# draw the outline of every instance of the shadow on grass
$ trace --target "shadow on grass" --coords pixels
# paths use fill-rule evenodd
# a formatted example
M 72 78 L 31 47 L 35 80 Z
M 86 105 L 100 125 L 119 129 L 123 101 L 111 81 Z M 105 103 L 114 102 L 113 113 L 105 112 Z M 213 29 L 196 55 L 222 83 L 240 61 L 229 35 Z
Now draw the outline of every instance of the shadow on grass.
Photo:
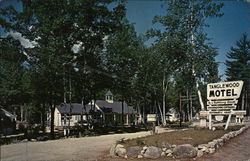
M 96 136 L 103 135 L 117 134 L 128 133 L 132 133 L 144 131 L 147 131 L 147 129 L 143 127 L 123 127 L 125 128 L 121 127 L 99 127 L 92 130 L 89 130 L 90 134 L 89 133 L 90 137 L 92 135 Z

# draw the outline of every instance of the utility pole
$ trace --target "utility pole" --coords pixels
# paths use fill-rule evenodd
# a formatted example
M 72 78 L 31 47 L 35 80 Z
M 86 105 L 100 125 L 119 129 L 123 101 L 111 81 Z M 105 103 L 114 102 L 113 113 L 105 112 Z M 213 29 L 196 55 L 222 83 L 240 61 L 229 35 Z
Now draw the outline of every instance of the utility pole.
M 190 101 L 191 103 L 191 112 L 192 110 L 192 100 L 195 100 L 196 98 L 196 96 L 194 95 L 187 96 L 189 95 L 185 96 L 181 96 L 181 95 L 180 93 L 179 100 L 180 102 L 179 103 L 180 117 L 180 126 L 181 128 L 182 114 L 182 101 Z

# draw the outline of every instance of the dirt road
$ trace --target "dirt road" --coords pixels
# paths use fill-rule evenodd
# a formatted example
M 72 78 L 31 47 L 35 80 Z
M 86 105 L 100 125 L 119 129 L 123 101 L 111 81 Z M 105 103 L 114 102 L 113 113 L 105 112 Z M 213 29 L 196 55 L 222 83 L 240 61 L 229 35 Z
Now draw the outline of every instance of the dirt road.
M 208 155 L 199 159 L 199 161 L 250 161 L 250 128 L 248 128 L 245 132 L 234 138 L 229 141 L 215 152 L 214 154 Z
M 134 137 L 149 135 L 151 132 L 137 132 L 139 133 L 118 134 L 93 137 L 73 138 L 42 142 L 30 142 L 14 144 L 7 145 L 1 146 L 1 153 L 0 160 L 3 161 L 11 160 L 15 161 L 19 161 L 27 160 L 25 161 L 50 160 L 84 160 L 84 161 L 109 159 L 111 158 L 100 158 L 100 156 L 107 156 L 102 153 L 107 152 L 112 144 L 117 140 L 124 138 L 136 138 Z M 250 127 L 248 130 L 228 142 L 222 147 L 216 151 L 216 153 L 202 157 L 197 160 L 201 161 L 250 161 Z M 160 132 L 165 132 L 166 130 L 161 129 Z M 162 160 L 163 158 L 159 159 Z
M 103 152 L 108 150 L 115 141 L 124 138 L 136 138 L 134 137 L 149 135 L 151 132 L 138 132 L 136 133 L 117 134 L 111 135 L 106 135 L 94 137 L 72 138 L 68 139 L 64 139 L 42 142 L 32 142 L 13 144 L 1 146 L 1 161 L 10 160 L 16 161 L 23 160 L 33 161 L 42 160 L 93 160 L 100 159 L 99 157 Z

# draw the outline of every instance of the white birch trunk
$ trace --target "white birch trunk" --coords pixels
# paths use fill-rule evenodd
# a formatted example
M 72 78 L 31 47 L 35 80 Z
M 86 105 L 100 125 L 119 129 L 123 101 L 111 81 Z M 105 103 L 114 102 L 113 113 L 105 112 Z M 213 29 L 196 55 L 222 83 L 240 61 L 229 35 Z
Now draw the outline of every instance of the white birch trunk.
M 165 84 L 165 73 L 164 71 L 163 78 L 163 83 L 162 81 L 163 89 L 163 109 L 162 114 L 163 122 L 162 122 L 165 127 L 166 123 L 166 92 L 167 88 Z
M 163 119 L 163 116 L 162 111 L 160 105 L 158 103 L 158 106 L 161 118 L 163 124 L 164 117 Z
M 199 101 L 201 108 L 201 110 L 205 110 L 204 105 L 201 94 L 199 87 L 199 83 L 197 77 L 196 76 L 196 72 L 194 68 L 194 65 L 192 65 L 192 75 L 194 76 L 195 80 L 196 87 L 198 96 L 199 97 Z M 194 41 L 194 35 L 192 32 L 191 39 L 191 40 L 193 47 L 194 54 L 195 54 Z
M 199 100 L 199 102 L 201 106 L 201 110 L 205 110 L 204 105 L 201 94 L 199 87 L 198 78 L 197 80 L 195 70 L 193 64 L 192 67 L 192 73 L 195 79 L 196 87 Z

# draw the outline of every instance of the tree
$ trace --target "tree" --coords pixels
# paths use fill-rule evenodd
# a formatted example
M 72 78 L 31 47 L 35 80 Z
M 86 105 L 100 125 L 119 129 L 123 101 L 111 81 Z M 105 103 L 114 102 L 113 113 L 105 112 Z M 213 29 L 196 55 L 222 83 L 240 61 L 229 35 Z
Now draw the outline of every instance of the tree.
M 0 105 L 14 112 L 16 112 L 14 108 L 21 106 L 23 104 L 28 102 L 29 98 L 30 92 L 27 84 L 29 81 L 27 74 L 26 74 L 28 70 L 25 66 L 25 62 L 27 59 L 23 52 L 23 50 L 24 50 L 19 41 L 15 40 L 10 36 L 7 37 L 0 40 L 0 74 L 0 103 L 1 101 Z
M 67 75 L 69 84 L 69 90 L 68 94 L 69 102 L 71 102 L 72 92 L 73 92 L 71 87 L 75 65 L 80 64 L 85 64 L 86 60 L 83 58 L 87 55 L 94 55 L 88 60 L 90 61 L 94 57 L 93 61 L 95 62 L 99 56 L 99 52 L 103 49 L 103 38 L 116 30 L 120 23 L 120 19 L 125 15 L 123 3 L 119 1 L 107 0 L 99 0 L 95 1 L 89 0 L 82 0 L 62 1 L 56 0 L 52 1 L 48 0 L 28 0 L 22 1 L 23 7 L 22 11 L 16 11 L 12 6 L 0 10 L 1 14 L 4 15 L 0 18 L 1 26 L 7 31 L 11 31 L 21 33 L 23 37 L 27 38 L 33 45 L 31 49 L 27 49 L 26 51 L 30 58 L 29 62 L 34 72 L 37 72 L 40 77 L 43 84 L 42 94 L 45 94 L 46 102 L 50 107 L 51 115 L 51 137 L 54 138 L 54 114 L 55 106 L 62 102 L 65 91 L 64 76 Z M 81 50 L 84 52 L 77 54 L 72 51 L 72 47 L 76 44 L 81 44 Z M 116 1 L 111 9 L 107 6 Z M 85 68 L 79 71 L 83 72 Z
M 227 68 L 225 74 L 226 72 L 227 80 L 230 81 L 240 80 L 244 81 L 243 92 L 242 91 L 241 102 L 241 109 L 247 109 L 248 116 L 249 114 L 249 101 L 248 101 L 250 97 L 249 92 L 250 94 L 250 39 L 248 38 L 246 33 L 244 33 L 240 39 L 240 40 L 236 42 L 236 47 L 231 47 L 230 51 L 226 54 L 228 59 L 226 63 Z
M 167 15 L 163 16 L 156 16 L 153 21 L 155 23 L 160 23 L 163 27 L 163 29 L 151 29 L 148 33 L 149 37 L 156 37 L 155 44 L 162 44 L 159 46 L 166 46 L 164 50 L 166 52 L 162 55 L 162 59 L 164 66 L 165 71 L 170 71 L 170 73 L 176 72 L 180 72 L 189 73 L 189 79 L 185 79 L 187 83 L 188 80 L 192 84 L 196 86 L 196 90 L 199 98 L 200 105 L 202 110 L 204 110 L 204 105 L 201 94 L 199 85 L 207 81 L 211 81 L 211 79 L 218 80 L 218 73 L 217 64 L 214 59 L 217 54 L 217 52 L 208 41 L 207 35 L 204 32 L 203 28 L 209 26 L 206 22 L 206 19 L 210 17 L 219 17 L 223 15 L 219 11 L 223 5 L 221 4 L 214 3 L 209 0 L 201 1 L 195 0 L 183 1 L 185 0 L 177 1 L 168 1 Z M 179 62 L 178 66 L 174 67 L 177 61 Z M 163 82 L 169 79 L 163 78 Z M 165 88 L 163 85 L 163 94 Z M 174 54 L 169 54 L 174 51 Z M 165 49 L 169 48 L 169 50 L 165 50 Z M 171 76 L 171 74 L 167 76 Z
M 124 102 L 125 101 L 131 103 L 131 100 L 134 96 L 135 91 L 133 81 L 136 78 L 138 69 L 138 59 L 143 53 L 143 49 L 144 47 L 143 42 L 139 36 L 138 37 L 136 33 L 133 25 L 128 23 L 127 19 L 123 19 L 123 24 L 120 29 L 109 36 L 105 45 L 106 48 L 103 57 L 104 63 L 107 73 L 113 76 L 111 88 L 115 89 L 115 92 L 121 95 L 120 101 Z M 122 119 L 123 125 L 125 120 Z M 122 104 L 123 107 L 123 102 Z

